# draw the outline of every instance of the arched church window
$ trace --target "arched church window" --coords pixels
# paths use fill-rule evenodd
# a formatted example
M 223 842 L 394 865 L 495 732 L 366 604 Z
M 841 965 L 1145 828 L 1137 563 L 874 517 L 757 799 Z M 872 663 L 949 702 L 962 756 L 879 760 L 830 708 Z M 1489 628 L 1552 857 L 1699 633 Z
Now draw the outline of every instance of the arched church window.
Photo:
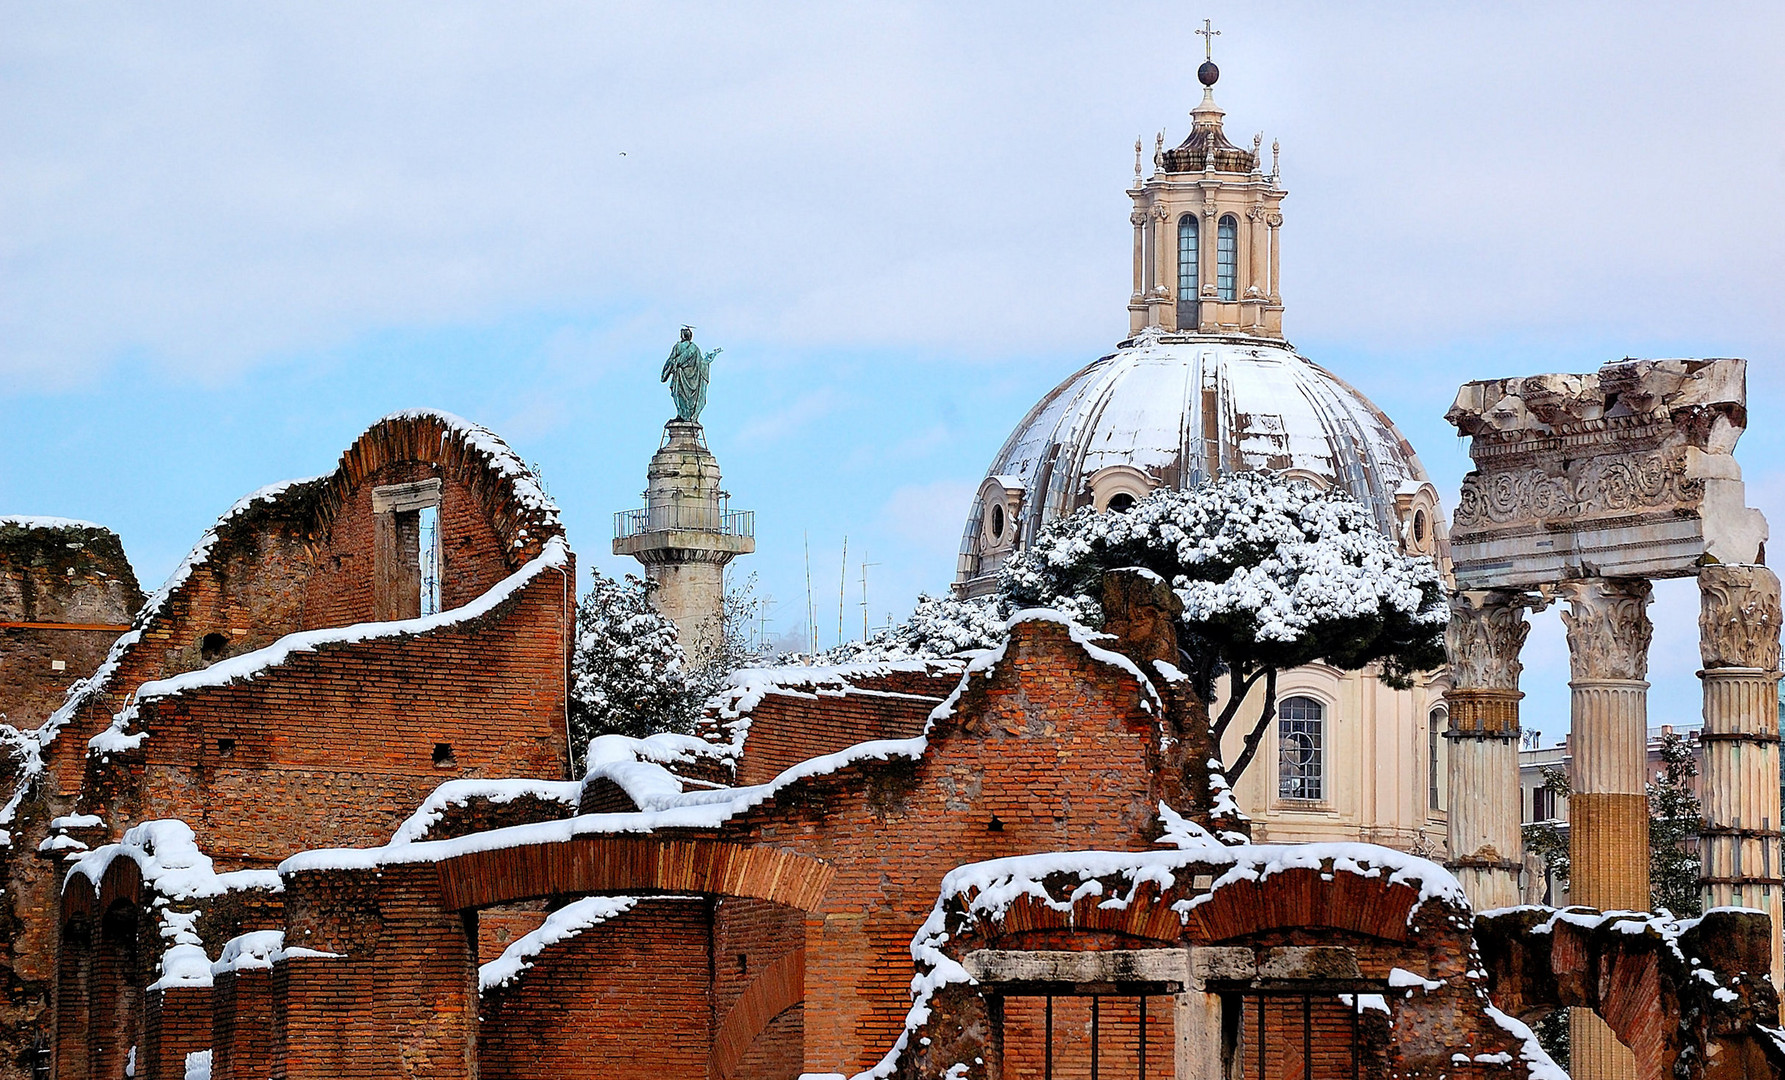
M 1185 213 L 1180 219 L 1178 227 L 1178 326 L 1182 329 L 1195 329 L 1197 324 L 1197 302 L 1199 294 L 1199 226 L 1197 216 Z
M 1447 723 L 1447 711 L 1443 708 L 1435 708 L 1428 715 L 1428 807 L 1432 810 L 1443 810 L 1442 784 L 1445 768 L 1443 753 L 1443 732 Z
M 1226 301 L 1237 299 L 1237 219 L 1231 215 L 1221 217 L 1218 227 L 1217 248 L 1217 286 L 1220 299 Z
M 1324 705 L 1306 696 L 1290 696 L 1280 701 L 1278 709 L 1279 779 L 1279 798 L 1314 801 L 1324 799 Z

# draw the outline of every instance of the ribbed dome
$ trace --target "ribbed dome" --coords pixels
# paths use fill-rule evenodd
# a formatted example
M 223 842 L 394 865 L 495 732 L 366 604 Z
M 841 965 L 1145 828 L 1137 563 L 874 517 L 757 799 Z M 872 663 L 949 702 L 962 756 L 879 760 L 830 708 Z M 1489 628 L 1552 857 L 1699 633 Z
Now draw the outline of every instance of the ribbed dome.
M 1009 550 L 1026 546 L 1043 525 L 1089 503 L 1102 507 L 1124 491 L 1137 498 L 1156 486 L 1192 487 L 1216 472 L 1265 470 L 1303 476 L 1327 486 L 1339 485 L 1373 510 L 1384 531 L 1412 550 L 1432 550 L 1442 542 L 1434 488 L 1412 449 L 1385 414 L 1355 389 L 1283 344 L 1228 337 L 1143 334 L 1081 370 L 1042 399 L 1018 425 L 995 459 L 968 516 L 958 580 L 962 586 L 995 570 Z M 1427 504 L 1415 538 L 1412 502 Z

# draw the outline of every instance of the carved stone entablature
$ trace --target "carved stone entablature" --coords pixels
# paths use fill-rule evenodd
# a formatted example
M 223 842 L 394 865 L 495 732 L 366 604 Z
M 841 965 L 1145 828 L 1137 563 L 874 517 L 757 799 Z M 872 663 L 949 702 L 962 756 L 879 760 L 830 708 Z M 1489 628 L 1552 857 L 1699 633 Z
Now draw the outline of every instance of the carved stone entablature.
M 1763 516 L 1748 507 L 1733 448 L 1745 424 L 1745 360 L 1715 360 L 1623 360 L 1589 374 L 1550 374 L 1464 384 L 1446 418 L 1472 440 L 1470 452 L 1476 467 L 1463 481 L 1450 539 L 1457 586 L 1464 589 L 1531 588 L 1587 578 L 1660 578 L 1693 575 L 1705 562 L 1756 563 L 1767 531 Z
M 1648 652 L 1654 628 L 1645 611 L 1652 597 L 1652 585 L 1644 579 L 1594 579 L 1567 583 L 1562 590 L 1571 607 L 1562 613 L 1570 655 L 1572 678 L 1576 681 L 1617 680 L 1641 681 L 1646 677 Z
M 1451 598 L 1451 618 L 1446 630 L 1445 645 L 1452 685 L 1457 690 L 1491 689 L 1517 691 L 1522 667 L 1519 655 L 1530 628 L 1525 616 L 1526 599 L 1518 593 L 1498 591 L 1456 593 Z
M 1779 578 L 1764 566 L 1714 564 L 1703 567 L 1698 578 L 1701 593 L 1700 646 L 1704 669 L 1743 668 L 1776 671 L 1780 661 L 1781 595 Z
M 1690 451 L 1683 446 L 1672 450 L 1637 454 L 1594 456 L 1556 463 L 1562 471 L 1558 476 L 1537 465 L 1518 471 L 1468 474 L 1462 484 L 1453 524 L 1459 529 L 1530 521 L 1571 520 L 1604 514 L 1621 514 L 1658 508 L 1696 508 L 1704 496 L 1705 479 L 1689 475 Z

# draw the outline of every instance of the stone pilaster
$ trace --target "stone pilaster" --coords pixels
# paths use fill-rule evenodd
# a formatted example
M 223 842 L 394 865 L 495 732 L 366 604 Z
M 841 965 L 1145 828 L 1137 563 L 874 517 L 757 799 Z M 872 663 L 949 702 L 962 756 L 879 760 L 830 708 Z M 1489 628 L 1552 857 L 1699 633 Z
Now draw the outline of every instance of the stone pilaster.
M 1521 814 L 1518 769 L 1520 651 L 1530 628 L 1524 617 L 1525 598 L 1514 591 L 1461 592 L 1452 598 L 1446 644 L 1452 687 L 1446 694 L 1450 731 L 1449 776 L 1448 861 L 1477 911 L 1519 903 L 1518 875 L 1522 856 Z
M 1571 665 L 1572 793 L 1569 800 L 1571 878 L 1570 899 L 1575 903 L 1607 910 L 1647 910 L 1650 906 L 1648 808 L 1646 794 L 1647 716 L 1647 655 L 1653 629 L 1645 611 L 1651 599 L 1651 583 L 1640 579 L 1589 579 L 1564 586 L 1571 607 L 1564 614 Z M 1596 1015 L 1578 1008 L 1571 1013 L 1571 1065 L 1575 1080 L 1635 1080 L 1635 1058 Z
M 1703 567 L 1698 578 L 1701 592 L 1700 639 L 1704 701 L 1704 765 L 1701 782 L 1704 825 L 1700 835 L 1701 885 L 1704 907 L 1739 906 L 1765 910 L 1772 920 L 1772 975 L 1775 986 L 1785 985 L 1780 932 L 1785 913 L 1781 892 L 1785 872 L 1780 863 L 1780 794 L 1778 720 L 1781 602 L 1779 578 L 1762 566 L 1714 564 Z

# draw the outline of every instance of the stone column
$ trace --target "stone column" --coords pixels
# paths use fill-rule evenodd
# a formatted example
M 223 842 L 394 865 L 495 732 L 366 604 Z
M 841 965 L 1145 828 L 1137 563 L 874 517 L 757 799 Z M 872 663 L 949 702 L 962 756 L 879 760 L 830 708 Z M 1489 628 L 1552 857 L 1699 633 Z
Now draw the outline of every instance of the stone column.
M 1449 758 L 1448 867 L 1456 874 L 1476 911 L 1511 906 L 1519 903 L 1519 873 L 1522 857 L 1521 806 L 1518 771 L 1520 651 L 1530 628 L 1523 615 L 1527 599 L 1515 591 L 1462 592 L 1452 598 L 1446 645 L 1452 687 L 1446 694 L 1451 739 Z
M 1145 226 L 1147 219 L 1146 211 L 1138 208 L 1131 213 L 1131 222 L 1134 227 L 1133 248 L 1133 272 L 1134 284 L 1133 297 L 1138 299 L 1144 296 L 1145 288 Z
M 1148 215 L 1143 206 L 1137 205 L 1130 217 L 1134 230 L 1133 271 L 1134 287 L 1129 306 L 1131 317 L 1130 333 L 1137 333 L 1148 324 L 1146 314 L 1145 293 L 1146 285 L 1145 238 Z
M 1199 305 L 1201 328 L 1211 331 L 1218 330 L 1218 320 L 1210 314 L 1218 311 L 1218 249 L 1219 245 L 1218 208 L 1210 197 L 1203 205 L 1199 233 L 1199 274 L 1198 278 L 1199 298 L 1207 301 Z
M 1272 304 L 1281 304 L 1280 281 L 1280 228 L 1283 220 L 1281 214 L 1273 211 L 1266 218 L 1270 239 L 1270 284 L 1268 292 Z
M 1648 910 L 1650 906 L 1648 805 L 1646 795 L 1647 754 L 1646 667 L 1652 627 L 1645 610 L 1651 598 L 1651 583 L 1640 579 L 1590 579 L 1564 585 L 1571 609 L 1563 613 L 1571 662 L 1571 793 L 1569 803 L 1572 902 L 1606 910 Z M 1635 1080 L 1635 1058 L 1593 1012 L 1577 1009 L 1571 1012 L 1571 1070 L 1576 1080 Z
M 1175 293 L 1172 287 L 1171 261 L 1175 254 L 1175 237 L 1169 236 L 1168 224 L 1169 212 L 1166 206 L 1160 204 L 1153 207 L 1155 254 L 1155 278 L 1150 298 L 1157 306 L 1153 324 L 1176 329 L 1175 308 Z
M 638 558 L 656 586 L 651 596 L 652 606 L 676 623 L 680 644 L 697 665 L 717 654 L 723 639 L 724 568 L 734 557 L 754 551 L 753 518 L 726 514 L 718 462 L 707 446 L 699 423 L 673 419 L 666 424 L 663 440 L 647 469 L 646 507 L 618 515 L 613 552 Z
M 1702 800 L 1704 826 L 1700 833 L 1701 885 L 1704 907 L 1737 906 L 1761 909 L 1771 917 L 1772 977 L 1775 986 L 1785 985 L 1781 946 L 1782 904 L 1780 854 L 1780 791 L 1778 726 L 1781 602 L 1779 578 L 1762 566 L 1711 564 L 1700 569 L 1701 600 L 1700 639 L 1704 701 Z

